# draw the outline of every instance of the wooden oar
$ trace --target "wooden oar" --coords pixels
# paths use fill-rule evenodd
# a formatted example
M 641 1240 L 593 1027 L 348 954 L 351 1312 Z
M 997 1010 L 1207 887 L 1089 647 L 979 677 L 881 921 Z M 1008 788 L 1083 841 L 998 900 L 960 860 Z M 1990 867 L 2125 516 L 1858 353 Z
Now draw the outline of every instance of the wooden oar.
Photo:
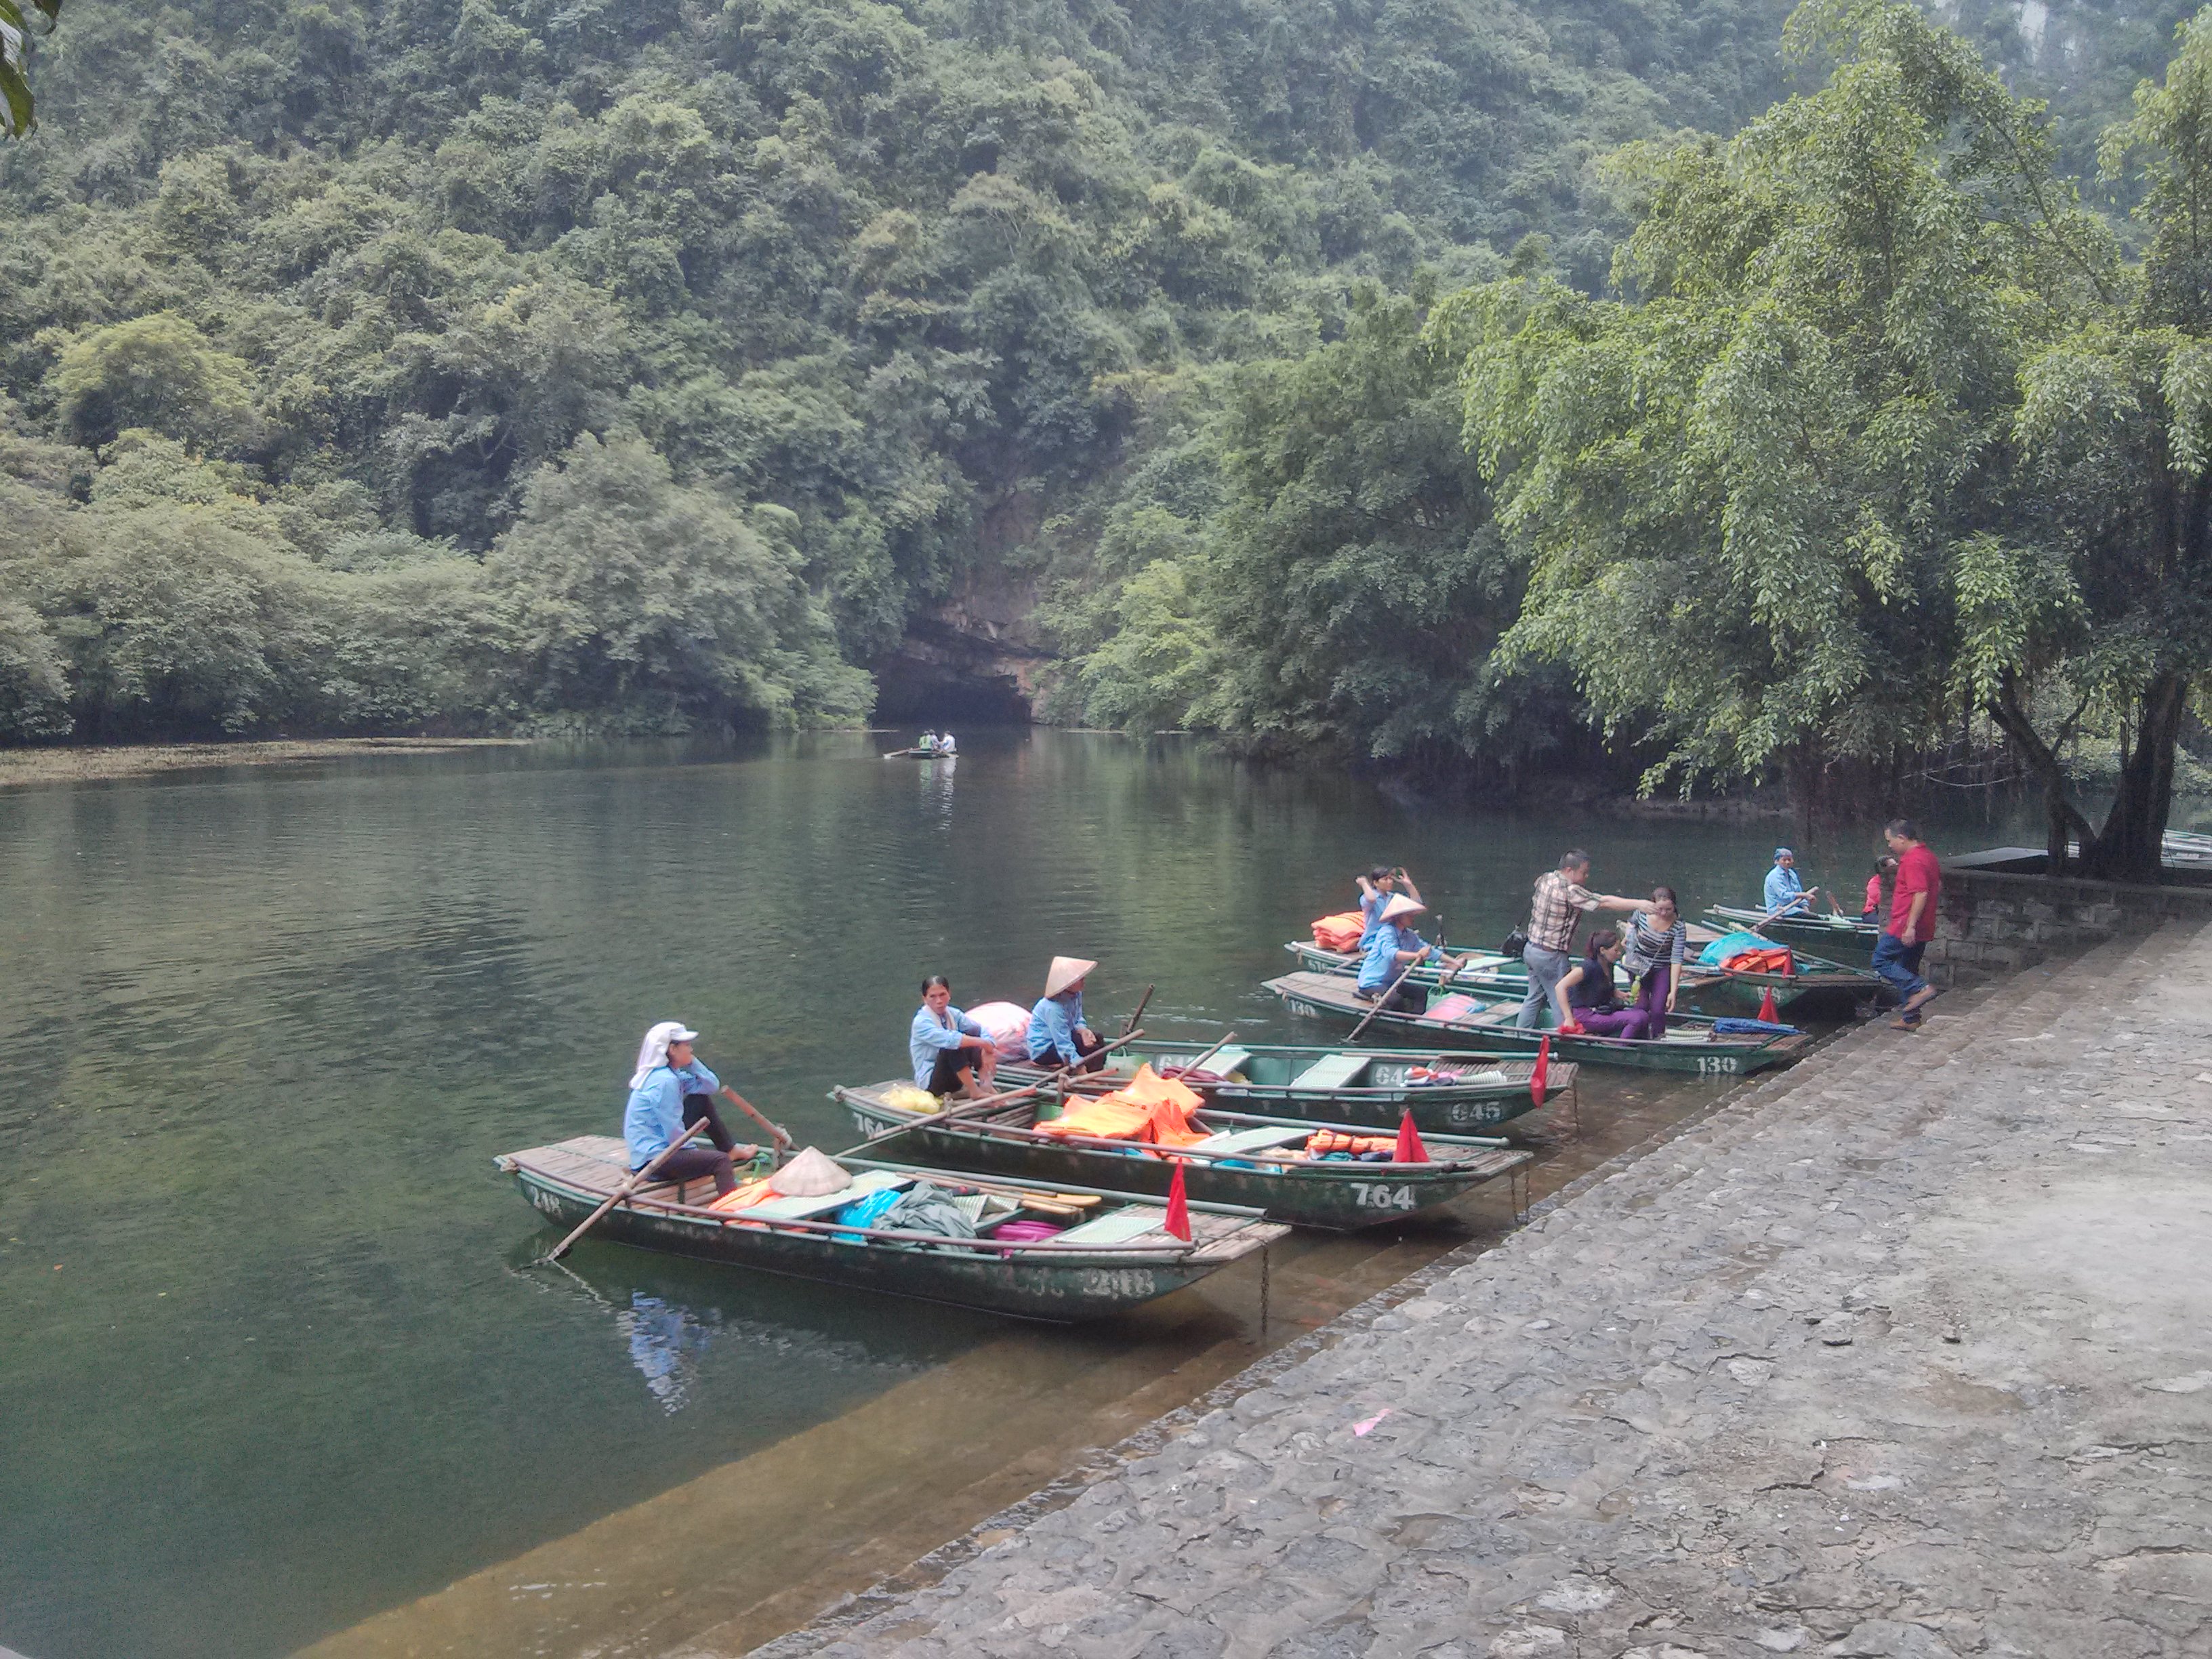
M 1148 984 L 1134 1011 L 1125 1019 L 1123 1029 L 1124 1036 L 1136 1029 L 1156 988 L 1153 984 Z
M 1413 959 L 1376 1000 L 1374 1006 L 1353 1030 L 1346 1042 L 1356 1041 L 1367 1026 L 1386 1006 L 1399 988 L 1424 960 L 1425 951 Z M 1442 984 L 1447 988 L 1460 969 L 1452 969 Z M 1437 919 L 1439 935 L 1438 951 L 1442 951 L 1443 920 L 1440 915 Z
M 648 1182 L 663 1164 L 708 1126 L 704 1119 L 675 1136 L 670 1145 L 641 1170 L 634 1173 L 628 1181 L 550 1252 L 532 1265 L 556 1262 L 572 1245 L 602 1218 L 610 1211 Z
M 747 1115 L 769 1132 L 775 1144 L 774 1156 L 779 1167 L 795 1143 L 787 1131 L 767 1118 L 748 1102 L 724 1085 L 720 1091 Z
M 1191 1073 L 1202 1069 L 1204 1061 L 1211 1058 L 1234 1040 L 1236 1033 L 1231 1030 L 1196 1059 L 1176 1068 L 1179 1076 L 1187 1078 Z

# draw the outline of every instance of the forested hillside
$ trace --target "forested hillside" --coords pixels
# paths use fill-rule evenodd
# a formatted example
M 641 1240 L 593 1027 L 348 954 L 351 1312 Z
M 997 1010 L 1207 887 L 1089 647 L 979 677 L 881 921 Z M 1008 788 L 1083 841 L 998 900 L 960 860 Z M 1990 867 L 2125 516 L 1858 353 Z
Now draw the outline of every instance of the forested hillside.
M 1698 133 L 1790 132 L 1831 106 L 1830 75 L 1900 53 L 1875 5 L 1808 8 L 1785 55 L 1781 0 L 320 0 L 73 1 L 33 63 L 41 128 L 0 153 L 0 738 L 408 726 L 659 729 L 858 718 L 886 681 L 1018 674 L 1048 714 L 1494 776 L 1554 762 L 1651 764 L 1654 783 L 1885 765 L 1977 727 L 2046 780 L 2100 752 L 2123 775 L 2187 723 L 2191 672 L 2107 601 L 2168 570 L 2112 526 L 2180 521 L 2125 502 L 2026 498 L 1982 481 L 2004 443 L 2039 467 L 2017 390 L 1987 404 L 1936 497 L 1911 496 L 1882 534 L 1925 539 L 1924 635 L 1881 619 L 1906 591 L 1863 563 L 1854 628 L 1923 653 L 1908 663 L 1732 608 L 1730 583 L 1765 583 L 1724 494 L 1665 524 L 1684 570 L 1718 537 L 1717 587 L 1630 604 L 1664 537 L 1606 562 L 1592 541 L 1682 498 L 1674 476 L 1548 527 L 1528 501 L 1620 443 L 1676 445 L 1692 476 L 1719 455 L 1637 417 L 1522 452 L 1612 323 L 1528 296 L 1628 301 L 1637 329 L 1674 317 L 1680 258 L 1639 264 L 1634 238 L 1752 239 L 1724 287 L 1744 304 L 1797 236 L 1840 234 L 1856 191 L 1894 168 L 1984 228 L 1935 264 L 2017 326 L 1978 371 L 2021 388 L 2067 330 L 2196 328 L 2156 294 L 2163 141 L 2118 133 L 2137 80 L 2165 67 L 2179 8 L 1963 1 L 1907 52 L 1942 61 L 1942 94 L 1891 88 L 1882 134 L 1824 185 L 1814 152 L 1757 137 L 1725 169 L 1778 170 L 1691 233 L 1664 229 Z M 1899 317 L 1830 307 L 1802 325 L 1923 419 L 1965 392 L 1872 344 Z M 2022 526 L 2071 526 L 2069 590 L 2001 560 L 2002 593 L 1973 589 L 1958 552 L 2012 513 Z M 2006 242 L 2069 223 L 2076 185 L 2111 277 L 2070 289 Z M 1861 473 L 1797 551 L 1858 550 L 1900 485 Z M 1504 334 L 1538 318 L 1540 349 L 1503 404 L 1484 388 Z M 2076 485 L 2134 476 L 2127 456 L 2081 464 Z M 2078 579 L 2109 555 L 2101 599 Z M 1974 146 L 2011 146 L 2009 175 Z
M 892 6 L 854 0 L 417 0 L 71 2 L 34 62 L 40 129 L 0 153 L 0 383 L 12 481 L 0 638 L 0 728 L 19 735 L 575 717 L 648 726 L 761 715 L 852 716 L 870 700 L 860 675 L 960 582 L 1024 589 L 1045 572 L 1090 592 L 1093 551 L 1123 485 L 1209 404 L 1202 377 L 1222 364 L 1292 361 L 1340 331 L 1349 284 L 1480 276 L 1534 232 L 1579 281 L 1601 282 L 1613 229 L 1583 177 L 1593 155 L 1662 126 L 1730 127 L 1779 91 L 1776 0 L 1517 5 L 1491 0 L 1115 5 L 975 0 Z

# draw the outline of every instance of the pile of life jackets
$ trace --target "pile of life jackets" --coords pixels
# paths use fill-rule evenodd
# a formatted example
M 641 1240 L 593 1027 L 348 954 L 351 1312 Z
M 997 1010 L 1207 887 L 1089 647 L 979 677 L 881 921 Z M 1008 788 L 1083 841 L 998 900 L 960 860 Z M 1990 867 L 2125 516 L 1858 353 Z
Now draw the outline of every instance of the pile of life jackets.
M 1078 1135 L 1142 1142 L 1162 1146 L 1188 1146 L 1207 1138 L 1208 1131 L 1193 1127 L 1189 1119 L 1203 1104 L 1201 1097 L 1178 1081 L 1161 1078 L 1146 1063 L 1127 1085 L 1112 1093 L 1072 1103 L 1056 1119 L 1036 1124 L 1036 1130 L 1048 1135 Z
M 1358 950 L 1364 927 L 1364 918 L 1359 911 L 1332 915 L 1317 919 L 1311 923 L 1312 936 L 1318 948 L 1335 952 L 1346 953 Z

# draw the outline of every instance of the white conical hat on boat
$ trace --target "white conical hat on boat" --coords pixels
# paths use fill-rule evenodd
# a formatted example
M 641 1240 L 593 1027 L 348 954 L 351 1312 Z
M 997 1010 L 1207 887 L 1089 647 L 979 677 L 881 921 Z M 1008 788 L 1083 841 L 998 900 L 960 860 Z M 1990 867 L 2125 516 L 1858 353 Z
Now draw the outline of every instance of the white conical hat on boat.
M 1392 897 L 1382 911 L 1380 919 L 1385 922 L 1393 921 L 1401 917 L 1422 912 L 1427 908 L 1425 905 L 1407 896 L 1398 895 Z
M 1055 996 L 1080 981 L 1098 965 L 1095 961 L 1066 957 L 1055 956 L 1052 960 L 1046 981 L 1045 993 L 1046 997 Z
M 769 1178 L 769 1191 L 781 1196 L 817 1197 L 837 1192 L 851 1184 L 852 1176 L 842 1167 L 817 1148 L 807 1147 Z

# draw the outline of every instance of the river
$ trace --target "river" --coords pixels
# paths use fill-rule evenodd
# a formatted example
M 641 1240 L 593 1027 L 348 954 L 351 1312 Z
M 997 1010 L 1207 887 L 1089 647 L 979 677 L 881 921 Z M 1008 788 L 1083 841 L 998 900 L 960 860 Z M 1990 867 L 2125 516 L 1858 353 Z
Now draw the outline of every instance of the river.
M 1518 916 L 1530 877 L 1577 841 L 1611 891 L 1672 881 L 1687 909 L 1753 897 L 1774 842 L 1772 824 L 1579 821 L 1407 805 L 1337 775 L 1249 768 L 1182 744 L 1014 729 L 969 733 L 955 765 L 882 761 L 863 735 L 482 752 L 182 775 L 0 794 L 0 1644 L 37 1659 L 249 1659 L 321 1643 L 333 1653 L 652 1651 L 704 1629 L 764 1638 L 1046 1480 L 1081 1454 L 1226 1376 L 1259 1350 L 1257 1270 L 1234 1269 L 1113 1326 L 1073 1334 L 689 1264 L 587 1241 L 566 1273 L 524 1267 L 550 1237 L 491 1163 L 499 1151 L 614 1127 L 638 1033 L 665 1016 L 697 1025 L 702 1059 L 807 1139 L 834 1150 L 855 1139 L 827 1088 L 896 1074 L 921 975 L 949 973 L 959 1000 L 1032 1000 L 1052 953 L 1097 957 L 1088 1006 L 1111 1024 L 1154 982 L 1148 1031 L 1322 1042 L 1258 989 L 1311 917 L 1351 902 L 1350 872 L 1381 858 L 1410 866 L 1454 942 L 1492 945 Z M 1277 1247 L 1271 1343 L 1509 1218 L 1494 1192 L 1442 1222 Z M 1713 1098 L 1715 1085 L 1588 1075 L 1577 1123 L 1552 1109 L 1524 1121 L 1552 1185 Z M 1858 835 L 1805 848 L 1808 875 L 1857 890 L 1870 848 Z

